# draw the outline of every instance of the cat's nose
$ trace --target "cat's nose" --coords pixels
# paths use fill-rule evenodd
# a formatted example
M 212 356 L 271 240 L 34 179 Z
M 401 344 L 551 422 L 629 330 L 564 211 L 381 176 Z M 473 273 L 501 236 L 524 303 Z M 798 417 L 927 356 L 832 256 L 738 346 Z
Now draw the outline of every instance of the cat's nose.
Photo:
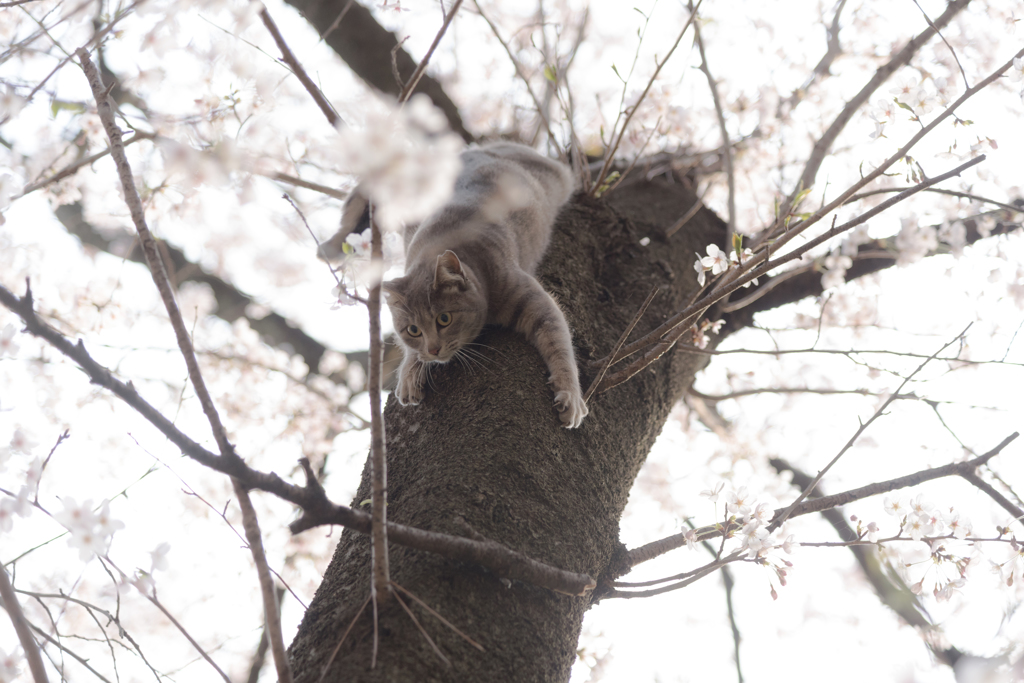
M 433 348 L 428 348 L 428 352 L 430 355 L 437 356 L 440 354 L 440 346 Z

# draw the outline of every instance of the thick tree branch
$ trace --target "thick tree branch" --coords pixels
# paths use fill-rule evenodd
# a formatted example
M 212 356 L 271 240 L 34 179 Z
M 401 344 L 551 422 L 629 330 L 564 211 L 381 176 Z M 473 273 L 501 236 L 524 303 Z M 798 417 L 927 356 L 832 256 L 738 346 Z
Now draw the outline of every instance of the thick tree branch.
M 751 302 L 726 316 L 725 331 L 733 331 L 752 324 L 755 313 L 772 309 L 823 293 L 822 273 L 813 267 L 797 272 L 783 273 L 760 281 L 759 285 L 751 288 L 752 292 L 732 305 L 742 305 L 743 301 Z M 850 281 L 897 265 L 898 256 L 893 239 L 872 241 L 858 246 L 858 254 L 853 257 L 853 263 L 846 273 L 846 280 Z M 978 228 L 983 217 L 963 219 L 966 230 L 966 244 L 973 244 L 986 237 L 1009 234 L 1022 228 L 1024 221 L 1013 221 L 1001 210 L 993 214 L 1007 217 L 983 234 Z M 1016 212 L 1024 212 L 1024 208 L 1016 208 Z M 947 248 L 943 248 L 939 253 L 944 253 Z
M 165 242 L 160 242 L 160 251 L 178 286 L 185 282 L 196 282 L 208 285 L 218 306 L 213 314 L 230 323 L 244 317 L 251 328 L 259 334 L 263 342 L 270 346 L 285 349 L 302 357 L 311 373 L 317 373 L 321 359 L 328 349 L 275 311 L 259 319 L 247 314 L 248 306 L 254 303 L 253 299 L 219 277 L 206 272 L 197 264 L 187 259 L 181 250 Z M 113 237 L 106 236 L 85 220 L 81 203 L 58 206 L 54 213 L 68 232 L 76 237 L 85 245 L 137 263 L 145 263 L 144 254 L 133 245 L 126 255 L 123 248 L 126 238 L 132 238 L 127 232 Z M 368 359 L 367 352 L 345 353 L 347 360 L 365 367 Z
M 814 146 L 799 180 L 785 204 L 788 208 L 798 193 L 813 185 L 819 169 L 836 139 L 855 114 L 870 98 L 877 89 L 897 70 L 908 64 L 921 47 L 968 5 L 971 0 L 952 0 L 942 14 L 930 23 L 929 27 L 912 39 L 884 65 L 877 69 L 875 74 L 847 104 Z
M 974 459 L 924 470 L 897 478 L 872 484 L 845 492 L 801 502 L 787 517 L 791 518 L 832 509 L 862 499 L 917 485 L 942 477 L 972 475 L 978 467 L 985 464 L 1019 436 L 1019 432 L 1014 432 L 988 452 Z M 622 572 L 607 578 L 613 580 L 639 564 L 686 545 L 687 539 L 680 533 L 643 545 L 627 552 L 626 561 L 616 570 Z M 697 529 L 698 541 L 714 538 L 738 529 L 740 525 L 732 524 L 718 528 L 716 524 Z M 775 511 L 773 520 L 781 518 L 788 508 L 780 508 Z
M 369 9 L 358 3 L 345 0 L 286 0 L 291 6 L 295 7 L 318 32 L 326 43 L 345 61 L 360 78 L 379 91 L 398 97 L 402 91 L 392 75 L 391 66 L 393 52 L 397 70 L 404 83 L 416 72 L 417 64 L 399 44 L 394 35 L 378 24 Z M 452 130 L 468 142 L 474 141 L 474 136 L 466 129 L 456 106 L 443 90 L 439 82 L 424 74 L 414 92 L 424 92 L 445 115 Z M 343 12 L 345 16 L 336 21 Z
M 288 483 L 274 473 L 266 473 L 249 468 L 241 458 L 222 458 L 207 450 L 184 434 L 169 420 L 142 398 L 131 383 L 122 382 L 90 356 L 81 340 L 75 345 L 36 316 L 30 289 L 21 299 L 0 285 L 0 303 L 19 316 L 25 324 L 27 332 L 46 341 L 81 367 L 93 383 L 108 389 L 149 421 L 187 456 L 213 470 L 238 479 L 246 488 L 263 490 L 302 508 L 304 514 L 289 527 L 294 534 L 320 525 L 336 524 L 364 533 L 370 533 L 371 515 L 330 502 L 306 459 L 301 460 L 308 482 L 302 487 Z M 428 531 L 389 522 L 387 526 L 389 539 L 398 544 L 444 556 L 451 559 L 479 564 L 500 576 L 529 583 L 569 595 L 582 595 L 596 585 L 591 576 L 562 570 L 531 559 L 494 541 L 480 541 Z

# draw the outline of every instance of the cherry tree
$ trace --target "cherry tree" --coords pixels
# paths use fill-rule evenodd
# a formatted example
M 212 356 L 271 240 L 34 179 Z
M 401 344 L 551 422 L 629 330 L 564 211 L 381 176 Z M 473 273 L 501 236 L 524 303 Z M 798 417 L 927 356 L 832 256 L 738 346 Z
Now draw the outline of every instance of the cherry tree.
M 10 620 L 0 627 L 0 680 L 643 680 L 656 677 L 776 678 L 859 677 L 884 667 L 938 680 L 1010 680 L 1024 675 L 1019 607 L 1022 573 L 1019 422 L 1024 261 L 1020 241 L 1024 52 L 1016 2 L 787 3 L 787 15 L 761 3 L 441 2 L 52 2 L 0 2 L 0 155 L 0 598 Z M 426 401 L 406 408 L 385 395 L 400 353 L 390 337 L 379 282 L 402 272 L 401 226 L 427 216 L 448 198 L 464 146 L 501 138 L 527 143 L 573 167 L 580 189 L 562 212 L 538 278 L 562 305 L 572 331 L 590 414 L 578 430 L 561 430 L 537 351 L 510 330 L 488 328 L 464 362 L 434 368 Z M 334 234 L 356 182 L 371 206 L 334 268 L 316 258 L 318 243 Z

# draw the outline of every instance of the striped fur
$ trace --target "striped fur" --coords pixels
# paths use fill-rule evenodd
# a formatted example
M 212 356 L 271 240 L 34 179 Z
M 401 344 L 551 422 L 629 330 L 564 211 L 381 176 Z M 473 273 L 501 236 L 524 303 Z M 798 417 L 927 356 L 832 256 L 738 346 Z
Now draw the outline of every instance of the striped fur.
M 463 167 L 449 203 L 422 223 L 405 228 L 406 263 L 405 276 L 383 284 L 405 353 L 395 394 L 403 405 L 421 402 L 430 364 L 447 362 L 477 338 L 485 324 L 499 324 L 519 331 L 537 348 L 547 366 L 560 418 L 566 428 L 577 428 L 589 411 L 583 402 L 569 328 L 556 302 L 532 276 L 546 249 L 556 215 L 573 191 L 573 179 L 568 168 L 518 144 L 498 143 L 467 151 L 462 155 Z

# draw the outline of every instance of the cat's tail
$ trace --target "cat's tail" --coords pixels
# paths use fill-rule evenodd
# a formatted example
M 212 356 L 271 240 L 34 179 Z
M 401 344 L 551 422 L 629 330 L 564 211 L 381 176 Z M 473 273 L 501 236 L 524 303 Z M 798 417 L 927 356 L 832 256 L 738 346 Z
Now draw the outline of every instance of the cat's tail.
M 320 244 L 318 251 L 318 257 L 328 262 L 337 260 L 345 256 L 344 247 L 348 235 L 354 233 L 361 233 L 370 228 L 369 200 L 361 190 L 361 186 L 357 186 L 352 192 L 346 201 L 342 215 L 339 230 L 330 238 Z

